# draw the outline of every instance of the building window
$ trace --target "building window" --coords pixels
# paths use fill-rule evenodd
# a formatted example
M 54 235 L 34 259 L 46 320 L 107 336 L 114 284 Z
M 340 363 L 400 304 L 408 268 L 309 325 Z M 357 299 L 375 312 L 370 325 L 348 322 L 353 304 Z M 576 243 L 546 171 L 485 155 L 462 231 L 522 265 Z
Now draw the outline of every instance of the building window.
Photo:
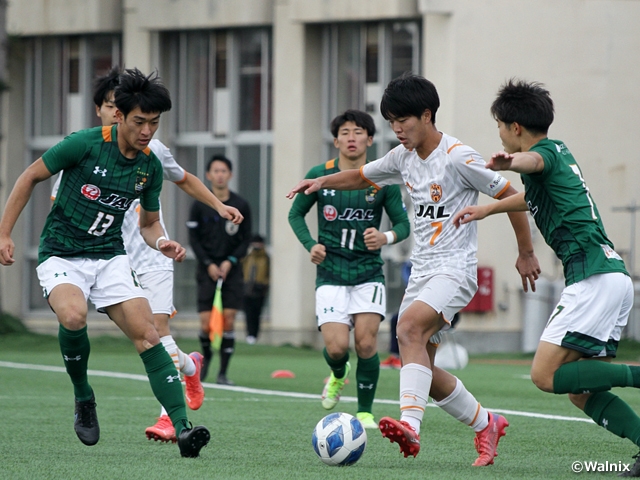
M 111 35 L 89 36 L 41 37 L 29 39 L 26 43 L 26 116 L 27 150 L 24 167 L 31 163 L 71 132 L 99 125 L 93 106 L 92 85 L 96 76 L 106 74 L 112 65 L 120 63 L 120 37 Z M 50 194 L 55 178 L 42 183 L 36 187 L 26 208 L 25 237 L 28 243 L 26 247 L 25 304 L 28 310 L 48 309 L 35 271 L 39 238 L 51 205 Z
M 205 174 L 208 162 L 214 154 L 225 154 L 233 163 L 233 175 L 229 188 L 247 200 L 251 208 L 253 232 L 270 238 L 270 184 L 272 137 L 272 78 L 271 28 L 223 29 L 222 30 L 166 33 L 161 36 L 161 73 L 174 99 L 174 108 L 165 116 L 172 139 L 170 146 L 177 161 L 188 171 L 197 176 L 209 187 Z M 195 311 L 195 256 L 189 251 L 187 261 L 175 265 L 174 303 L 180 311 Z M 182 192 L 172 194 L 170 206 L 163 203 L 164 219 L 170 234 L 184 245 L 188 247 L 188 235 L 185 225 L 193 200 Z

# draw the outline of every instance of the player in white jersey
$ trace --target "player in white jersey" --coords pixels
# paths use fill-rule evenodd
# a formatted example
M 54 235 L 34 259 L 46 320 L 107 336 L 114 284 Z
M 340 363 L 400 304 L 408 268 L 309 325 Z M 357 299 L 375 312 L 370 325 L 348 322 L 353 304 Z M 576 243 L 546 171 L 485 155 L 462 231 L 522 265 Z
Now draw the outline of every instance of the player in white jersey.
M 179 349 L 171 334 L 169 320 L 176 313 L 173 303 L 173 260 L 147 245 L 139 231 L 139 200 L 135 200 L 125 215 L 122 227 L 122 236 L 131 268 L 135 274 L 150 304 L 156 329 L 162 343 L 174 362 L 176 369 L 182 373 L 185 381 L 185 395 L 188 406 L 195 411 L 203 404 L 204 392 L 200 380 L 200 370 L 202 363 L 202 355 L 196 351 L 188 355 Z M 212 192 L 196 177 L 182 168 L 172 155 L 170 149 L 157 139 L 152 139 L 148 146 L 162 163 L 164 179 L 173 182 L 189 195 L 217 210 L 220 215 L 236 224 L 242 223 L 243 217 L 236 208 L 227 206 L 218 200 Z M 96 112 L 104 127 L 116 123 L 116 109 L 114 101 L 114 92 L 121 70 L 115 66 L 107 75 L 97 78 L 94 87 L 94 102 L 96 106 Z M 176 442 L 175 429 L 165 409 L 161 406 L 161 412 L 156 424 L 146 429 L 146 438 L 168 442 Z M 62 176 L 64 172 L 60 172 L 52 191 L 52 200 L 55 199 Z M 169 238 L 160 209 L 159 216 L 165 239 Z
M 400 422 L 385 416 L 379 423 L 382 435 L 399 444 L 404 457 L 417 455 L 420 449 L 420 429 L 428 397 L 432 397 L 435 404 L 476 431 L 475 445 L 479 455 L 473 466 L 484 466 L 493 464 L 498 442 L 508 424 L 505 417 L 486 411 L 456 377 L 433 365 L 441 331 L 449 328 L 452 317 L 467 305 L 477 290 L 476 266 L 477 230 L 462 233 L 452 223 L 453 214 L 464 206 L 477 204 L 478 191 L 495 198 L 510 196 L 518 192 L 501 175 L 486 171 L 482 157 L 472 149 L 436 129 L 434 120 L 440 101 L 434 85 L 424 78 L 416 75 L 405 75 L 390 82 L 384 93 L 381 104 L 382 115 L 387 119 L 401 144 L 383 157 L 362 167 L 359 171 L 345 171 L 315 179 L 303 180 L 287 195 L 290 199 L 298 192 L 311 193 L 322 188 L 350 190 L 394 184 L 405 184 L 414 205 L 415 243 L 411 258 L 412 271 L 400 310 L 397 334 L 403 366 L 400 373 Z M 533 290 L 540 269 L 532 247 L 528 221 L 525 214 L 509 216 L 517 238 L 520 253 L 516 265 L 521 276 L 524 290 L 530 285 Z

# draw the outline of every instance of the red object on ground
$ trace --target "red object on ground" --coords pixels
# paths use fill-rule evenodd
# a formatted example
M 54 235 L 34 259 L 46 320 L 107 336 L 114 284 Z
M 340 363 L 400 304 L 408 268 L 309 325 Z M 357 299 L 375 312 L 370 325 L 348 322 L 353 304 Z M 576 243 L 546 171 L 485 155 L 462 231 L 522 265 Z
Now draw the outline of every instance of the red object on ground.
M 295 378 L 295 374 L 292 372 L 288 370 L 276 370 L 271 374 L 271 378 Z

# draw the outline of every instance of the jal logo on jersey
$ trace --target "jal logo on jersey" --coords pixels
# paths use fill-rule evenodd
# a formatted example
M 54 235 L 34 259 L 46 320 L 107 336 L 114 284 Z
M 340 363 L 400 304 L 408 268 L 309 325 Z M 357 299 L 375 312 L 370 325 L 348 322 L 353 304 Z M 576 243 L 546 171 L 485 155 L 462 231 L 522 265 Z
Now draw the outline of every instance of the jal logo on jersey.
M 81 187 L 81 191 L 82 195 L 86 197 L 87 199 L 95 201 L 96 200 L 100 197 L 101 191 L 97 186 L 89 184 L 86 184 Z
M 99 203 L 115 208 L 115 209 L 124 211 L 128 210 L 132 203 L 133 203 L 134 199 L 130 199 L 119 195 L 112 192 L 109 196 L 100 199 Z
M 442 197 L 442 189 L 441 185 L 434 183 L 430 185 L 430 194 L 431 198 L 435 203 L 439 202 Z
M 338 217 L 338 213 L 336 209 L 333 205 L 325 205 L 323 208 L 323 215 L 326 221 L 333 221 Z
M 418 217 L 422 217 L 427 218 L 431 220 L 447 218 L 452 214 L 445 212 L 446 205 L 441 205 L 436 207 L 435 205 L 418 205 L 415 215 Z

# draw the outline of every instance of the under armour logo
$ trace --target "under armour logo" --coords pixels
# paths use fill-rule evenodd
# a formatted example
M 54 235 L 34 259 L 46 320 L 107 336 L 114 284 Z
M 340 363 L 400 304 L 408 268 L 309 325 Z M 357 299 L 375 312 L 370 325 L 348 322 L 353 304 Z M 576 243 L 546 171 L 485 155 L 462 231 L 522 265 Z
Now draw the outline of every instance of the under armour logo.
M 95 174 L 100 174 L 103 176 L 101 177 L 106 177 L 107 170 L 106 168 L 101 170 L 99 166 L 96 166 L 93 172 Z
M 167 378 L 167 383 L 172 383 L 175 381 L 173 380 L 179 381 L 180 377 L 179 375 L 174 375 L 176 376 L 169 375 Z
M 82 359 L 81 355 L 77 355 L 76 357 L 68 357 L 67 355 L 63 355 L 65 361 L 79 361 Z
M 329 195 L 334 196 L 336 195 L 335 190 L 323 189 L 323 195 L 325 196 Z
M 374 386 L 374 384 L 372 383 L 368 385 L 367 385 L 360 383 L 358 385 L 359 390 L 360 389 L 366 389 L 373 390 Z
M 324 308 L 324 313 L 328 313 L 329 312 L 333 313 L 334 311 L 334 307 L 330 307 L 328 308 Z
M 56 273 L 55 272 L 54 277 L 57 278 L 60 276 L 67 276 L 67 273 L 65 272 L 61 272 L 63 273 Z
M 606 418 L 602 420 L 602 425 L 606 430 L 608 426 L 608 421 Z

